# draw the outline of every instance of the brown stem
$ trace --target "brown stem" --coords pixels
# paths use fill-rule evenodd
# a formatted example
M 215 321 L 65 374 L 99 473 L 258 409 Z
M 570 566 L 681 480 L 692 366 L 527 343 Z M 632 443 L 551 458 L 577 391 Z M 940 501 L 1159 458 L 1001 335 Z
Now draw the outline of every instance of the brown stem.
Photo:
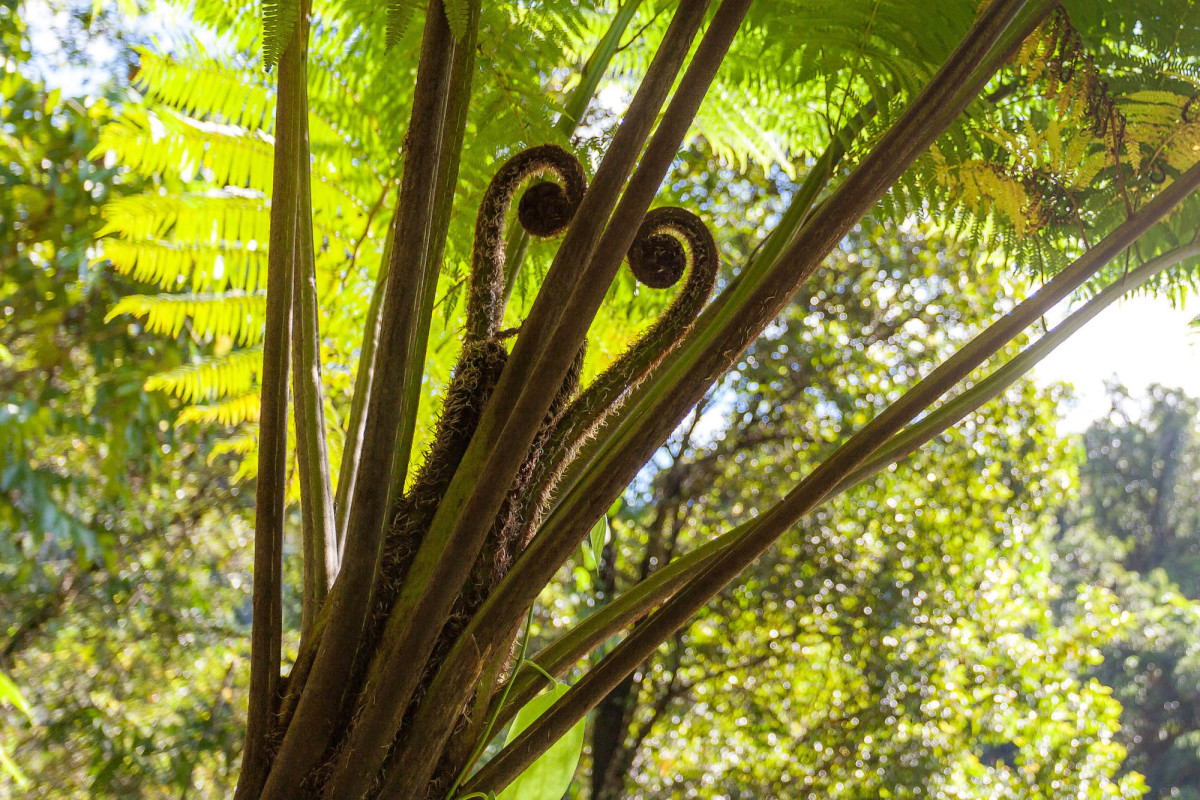
M 300 150 L 302 162 L 298 167 L 296 257 L 293 263 L 292 370 L 297 455 L 301 488 L 303 573 L 301 639 L 307 638 L 338 569 L 339 560 L 325 428 L 324 399 L 321 376 L 320 341 L 311 204 L 307 102 L 306 97 L 300 119 Z
M 405 416 L 405 382 L 394 377 L 405 370 L 417 347 L 420 328 L 419 305 L 429 283 L 435 281 L 440 264 L 430 262 L 431 241 L 445 236 L 445 230 L 433 231 L 431 223 L 448 183 L 445 172 L 456 173 L 459 151 L 444 152 L 446 126 L 456 123 L 460 110 L 450 98 L 469 94 L 470 69 L 463 72 L 465 85 L 451 85 L 455 60 L 474 59 L 473 33 L 470 46 L 455 45 L 439 3 L 433 2 L 427 15 L 408 139 L 409 146 L 401 186 L 391 260 L 383 304 L 379 348 L 375 356 L 379 374 L 368 399 L 361 457 L 347 525 L 344 562 L 326 607 L 328 616 L 312 667 L 263 792 L 263 798 L 291 798 L 299 795 L 301 785 L 329 747 L 348 698 L 354 697 L 349 685 L 375 587 L 392 466 L 401 424 Z
M 287 463 L 287 411 L 289 339 L 299 214 L 310 212 L 300 208 L 300 171 L 309 168 L 301 118 L 306 109 L 304 61 L 308 34 L 308 10 L 306 2 L 280 60 L 276 113 L 276 145 L 272 192 L 266 319 L 264 339 L 256 499 L 250 693 L 242 767 L 235 797 L 256 798 L 268 773 L 268 741 L 272 734 L 280 679 L 282 623 L 282 561 Z
M 339 560 L 344 550 L 345 532 L 349 514 L 349 500 L 353 493 L 353 488 L 361 456 L 365 407 L 375 375 L 375 357 L 379 336 L 380 311 L 387 282 L 387 268 L 393 243 L 394 215 L 385 242 L 383 255 L 367 310 L 359 359 L 352 396 L 350 413 L 345 432 L 345 443 L 339 473 L 334 505 Z
M 612 216 L 566 303 L 546 288 L 553 284 L 553 266 L 487 409 L 506 409 L 501 397 L 507 379 L 509 395 L 517 398 L 502 432 L 497 428 L 484 429 L 489 420 L 486 412 L 462 465 L 470 468 L 473 449 L 481 469 L 460 469 L 438 513 L 447 517 L 459 512 L 439 552 L 456 554 L 439 562 L 455 569 L 454 559 L 477 552 L 475 526 L 496 514 L 489 495 L 509 485 L 512 473 L 505 464 L 515 451 L 520 456 L 530 443 L 525 434 L 534 413 L 539 416 L 531 432 L 535 432 L 547 409 L 540 397 L 545 380 L 560 383 L 572 358 L 563 359 L 566 350 L 580 345 L 614 274 L 637 234 L 639 225 L 748 9 L 749 0 L 725 0 L 716 14 Z M 492 630 L 464 633 L 420 706 L 404 751 L 408 759 L 392 773 L 412 782 L 427 761 L 426 755 L 445 741 L 437 736 L 437 718 L 459 714 L 470 693 L 462 687 L 476 680 L 481 667 L 502 643 L 497 639 L 522 614 L 515 614 Z M 603 165 L 559 252 L 558 264 L 581 220 L 588 223 L 586 204 L 602 183 Z M 434 598 L 462 585 L 460 578 L 440 575 L 425 582 Z M 396 611 L 418 619 L 438 609 L 398 605 Z M 532 356 L 534 348 L 541 351 L 523 379 L 518 355 Z M 549 336 L 529 336 L 561 310 Z M 459 479 L 474 472 L 476 482 L 454 495 Z M 551 301 L 539 317 L 539 305 L 548 296 Z M 615 141 L 606 157 L 621 152 Z M 438 533 L 436 517 L 429 538 Z M 657 82 L 648 78 L 642 89 Z
M 548 326 L 578 278 L 578 267 L 593 252 L 601 230 L 683 60 L 689 44 L 702 20 L 706 0 L 684 0 L 647 74 L 566 235 L 491 401 L 409 570 L 402 591 L 390 615 L 368 679 L 368 690 L 357 730 L 384 746 L 394 738 L 446 615 L 470 571 L 497 514 L 576 352 L 570 353 L 552 389 L 520 409 L 522 420 L 533 424 L 500 439 L 498 429 L 524 382 L 515 377 L 544 346 L 536 332 L 549 333 Z M 406 746 L 429 751 L 430 757 L 410 756 L 408 751 L 398 754 L 395 763 L 414 763 L 414 769 L 394 776 L 415 788 L 424 785 L 449 732 L 442 723 L 446 715 L 440 711 L 436 718 L 414 722 L 413 731 L 424 731 L 426 723 L 437 735 L 407 735 Z M 469 680 L 452 684 L 456 700 L 471 688 L 478 675 L 476 670 Z M 486 660 L 489 653 L 473 653 L 467 657 L 479 663 Z M 360 762 L 376 761 L 375 745 Z M 448 671 L 463 674 L 459 663 Z M 507 391 L 508 399 L 497 399 L 501 390 Z M 468 636 L 459 639 L 470 649 Z M 430 707 L 428 694 L 422 708 Z

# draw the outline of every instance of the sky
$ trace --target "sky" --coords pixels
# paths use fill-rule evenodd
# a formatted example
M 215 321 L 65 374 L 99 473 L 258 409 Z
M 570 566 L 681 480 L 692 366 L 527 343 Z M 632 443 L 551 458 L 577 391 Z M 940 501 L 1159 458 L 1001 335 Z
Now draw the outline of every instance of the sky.
M 1064 432 L 1081 432 L 1094 420 L 1105 415 L 1110 406 L 1105 388 L 1105 382 L 1115 380 L 1124 384 L 1136 398 L 1145 387 L 1155 383 L 1184 390 L 1192 396 L 1200 396 L 1200 329 L 1188 325 L 1200 312 L 1200 303 L 1194 298 L 1182 308 L 1174 308 L 1166 298 L 1137 295 L 1114 304 L 1071 337 L 1034 370 L 1034 379 L 1043 384 L 1064 381 L 1074 385 L 1076 401 L 1063 408 L 1064 416 L 1059 428 Z

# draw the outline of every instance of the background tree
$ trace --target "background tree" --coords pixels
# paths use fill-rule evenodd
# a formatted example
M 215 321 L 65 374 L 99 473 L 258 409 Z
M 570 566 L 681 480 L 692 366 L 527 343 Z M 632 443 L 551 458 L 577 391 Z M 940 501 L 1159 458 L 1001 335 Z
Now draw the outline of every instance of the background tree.
M 1060 629 L 1051 624 L 1050 515 L 1070 482 L 1069 462 L 1054 431 L 1055 399 L 1022 384 L 981 410 L 969 425 L 938 437 L 906 469 L 881 473 L 796 526 L 736 589 L 728 589 L 599 704 L 591 731 L 591 798 L 674 797 L 691 790 L 731 797 L 1021 797 L 1137 795 L 1137 779 L 1113 780 L 1122 752 L 1113 742 L 1118 708 L 1101 686 L 1081 675 L 1098 660 L 1098 643 L 1112 636 L 1117 620 L 1098 608 Z M 750 513 L 757 498 L 775 495 L 838 443 L 842 428 L 919 379 L 920 365 L 963 343 L 1006 298 L 999 274 L 962 268 L 954 243 L 866 222 L 767 335 L 751 346 L 699 415 L 670 441 L 649 485 L 618 516 L 597 599 L 581 591 L 582 612 Z M 576 581 L 587 587 L 590 578 L 576 566 Z
M 1197 649 L 1195 632 L 1199 613 L 1200 519 L 1197 514 L 1200 467 L 1196 442 L 1197 402 L 1178 391 L 1154 386 L 1147 397 L 1136 401 L 1125 389 L 1113 387 L 1113 412 L 1085 432 L 1079 499 L 1065 511 L 1058 546 L 1058 579 L 1063 585 L 1066 617 L 1082 614 L 1085 600 L 1075 593 L 1081 585 L 1099 586 L 1111 591 L 1124 619 L 1119 636 L 1105 651 L 1105 660 L 1092 674 L 1111 688 L 1124 707 L 1119 739 L 1130 749 L 1126 768 L 1144 773 L 1151 798 L 1197 798 L 1200 772 L 1200 700 L 1196 690 Z
M 112 324 L 108 317 L 118 298 L 133 291 L 133 282 L 92 257 L 103 204 L 147 189 L 143 181 L 90 154 L 104 125 L 126 99 L 110 83 L 80 97 L 49 89 L 38 79 L 20 4 L 0 2 L 0 98 L 0 489 L 0 674 L 9 676 L 27 701 L 26 712 L 0 709 L 0 744 L 11 772 L 0 780 L 1 797 L 225 797 L 232 788 L 242 735 L 249 614 L 249 497 L 234 481 L 237 464 L 227 457 L 210 460 L 216 433 L 181 424 L 179 402 L 142 388 L 150 374 L 187 359 L 193 346 L 190 335 L 154 335 L 136 324 Z M 121 28 L 113 19 L 96 19 L 96 28 Z

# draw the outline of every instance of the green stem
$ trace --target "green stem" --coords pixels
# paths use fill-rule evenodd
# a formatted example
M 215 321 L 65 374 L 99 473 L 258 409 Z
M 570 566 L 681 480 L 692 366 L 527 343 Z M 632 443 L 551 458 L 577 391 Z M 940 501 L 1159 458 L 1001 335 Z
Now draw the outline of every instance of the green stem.
M 300 120 L 297 211 L 297 242 L 293 273 L 294 280 L 292 321 L 293 383 L 297 452 L 301 485 L 303 570 L 301 639 L 307 639 L 338 569 L 339 556 L 333 510 L 321 375 L 319 321 L 312 222 L 306 90 Z M 301 83 L 306 86 L 303 58 L 301 64 Z
M 863 482 L 878 472 L 903 459 L 1000 394 L 1033 368 L 1080 328 L 1121 297 L 1138 288 L 1154 276 L 1182 261 L 1200 254 L 1200 244 L 1193 243 L 1154 258 L 1110 284 L 1097 295 L 1020 353 L 990 375 L 959 395 L 945 402 L 919 422 L 911 425 L 891 439 L 872 458 L 857 469 L 837 488 L 839 492 Z
M 375 359 L 380 329 L 380 311 L 386 288 L 389 261 L 394 239 L 394 226 L 395 220 L 394 215 L 387 232 L 383 254 L 367 310 L 346 435 L 334 504 L 339 557 L 344 549 L 345 533 L 349 515 L 349 500 L 352 496 L 361 456 L 366 403 L 371 391 L 376 369 Z
M 525 622 L 520 651 L 516 665 L 497 703 L 490 714 L 487 724 L 481 733 L 478 743 L 464 767 L 456 777 L 447 794 L 447 800 L 453 800 L 456 790 L 472 769 L 485 749 L 495 729 L 497 720 L 501 710 L 504 706 L 516 680 L 520 667 L 527 662 L 526 657 L 529 641 L 530 631 L 535 609 L 531 606 Z M 478 690 L 483 691 L 487 688 L 482 686 Z

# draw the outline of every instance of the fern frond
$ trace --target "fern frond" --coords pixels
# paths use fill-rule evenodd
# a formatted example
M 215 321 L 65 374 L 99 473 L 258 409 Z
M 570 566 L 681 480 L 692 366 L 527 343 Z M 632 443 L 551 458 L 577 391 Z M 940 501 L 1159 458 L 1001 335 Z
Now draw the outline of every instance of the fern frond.
M 188 53 L 184 61 L 164 56 L 146 48 L 139 48 L 138 53 L 138 70 L 133 83 L 147 95 L 186 114 L 247 128 L 270 128 L 273 124 L 273 99 L 269 89 L 258 75 L 248 70 L 239 69 L 198 53 Z
M 135 295 L 123 296 L 108 314 L 106 321 L 125 313 L 145 320 L 146 329 L 176 338 L 189 321 L 193 335 L 204 338 L 228 337 L 241 346 L 256 344 L 261 341 L 265 319 L 265 293 L 249 294 L 235 291 L 226 293 Z
M 300 0 L 262 0 L 263 59 L 265 68 L 269 69 L 277 64 L 299 20 L 300 12 Z
M 387 12 L 387 22 L 386 41 L 389 49 L 399 43 L 407 29 L 415 13 L 417 5 L 416 0 L 389 0 Z
M 174 195 L 142 194 L 116 198 L 105 205 L 103 212 L 106 224 L 97 236 L 104 236 L 116 233 L 133 240 L 171 239 L 175 242 L 202 245 L 248 246 L 253 242 L 256 248 L 265 249 L 269 240 L 269 204 L 265 197 L 244 194 L 237 195 L 226 192 L 205 192 Z
M 465 34 L 468 22 L 469 11 L 468 0 L 443 0 L 442 4 L 448 25 L 455 40 L 460 42 Z
M 166 176 L 186 181 L 202 176 L 212 183 L 264 190 L 271 185 L 272 145 L 266 135 L 233 126 L 195 120 L 176 114 L 158 113 L 152 116 L 138 111 L 128 110 L 102 129 L 94 154 L 112 153 L 125 166 L 147 177 Z
M 210 357 L 149 377 L 143 387 L 148 391 L 165 391 L 189 403 L 202 402 L 219 398 L 249 394 L 261 370 L 262 356 L 261 346 L 234 351 L 224 356 Z
M 182 410 L 177 420 L 177 424 L 198 423 L 205 426 L 217 425 L 235 426 L 247 421 L 258 422 L 260 410 L 260 398 L 255 392 L 212 404 L 190 406 Z
M 192 245 L 150 241 L 135 241 L 111 237 L 102 240 L 99 255 L 109 260 L 115 269 L 141 282 L 154 284 L 164 289 L 189 289 L 194 292 L 215 292 L 230 289 L 253 292 L 266 288 L 266 251 L 218 246 Z

